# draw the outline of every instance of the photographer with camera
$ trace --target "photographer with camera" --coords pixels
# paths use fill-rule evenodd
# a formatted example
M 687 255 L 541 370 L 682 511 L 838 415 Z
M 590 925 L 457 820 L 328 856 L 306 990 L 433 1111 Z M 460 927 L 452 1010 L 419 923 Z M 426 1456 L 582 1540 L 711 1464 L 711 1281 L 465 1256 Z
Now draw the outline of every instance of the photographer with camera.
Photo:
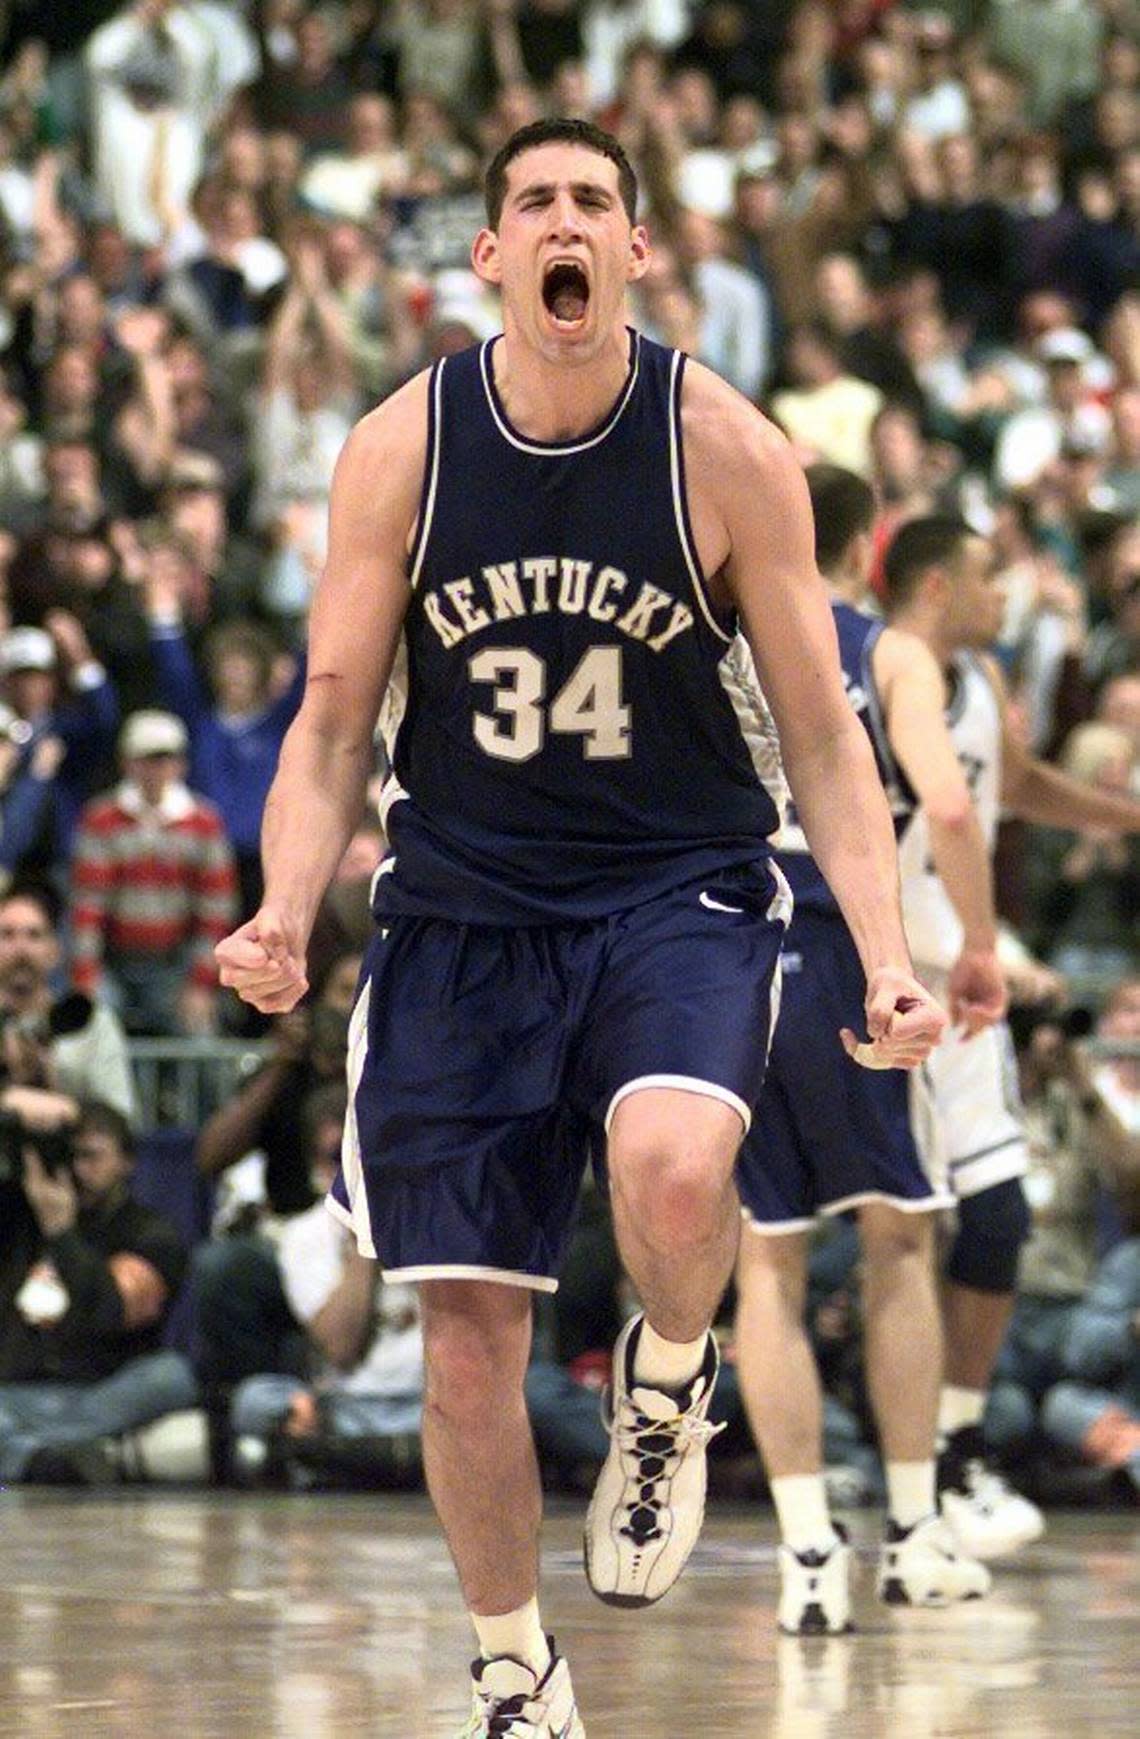
M 314 1088 L 344 1082 L 349 1024 L 360 967 L 360 954 L 353 952 L 336 956 L 309 1005 L 275 1021 L 267 1061 L 204 1124 L 195 1150 L 198 1168 L 206 1177 L 217 1178 L 254 1153 L 263 1157 L 265 1201 L 254 1224 L 200 1245 L 194 1255 L 194 1284 L 197 1307 L 196 1363 L 210 1417 L 216 1478 L 228 1479 L 230 1393 L 246 1377 L 268 1373 L 303 1374 L 307 1360 L 305 1337 L 283 1287 L 276 1251 L 285 1226 L 314 1203 L 309 1161 L 299 1134 L 303 1106 Z
M 1030 1161 L 1024 1188 L 1031 1212 L 1031 1232 L 1020 1253 L 1016 1304 L 987 1406 L 985 1425 L 988 1441 L 1009 1457 L 1041 1444 L 1042 1405 L 1050 1389 L 1066 1375 L 1066 1349 L 1095 1273 L 1098 1253 L 1098 1209 L 1105 1190 L 1119 1202 L 1134 1193 L 1140 1180 L 1140 1138 L 1128 1130 L 1102 1090 L 1101 1076 L 1084 1041 L 1096 1025 L 1092 1012 L 1079 1006 L 1054 1011 L 1039 1007 L 1013 1010 L 1010 1023 L 1017 1041 Z
M 13 884 L 0 899 L 0 1112 L 9 1088 L 27 1087 L 76 1099 L 95 1096 L 114 1106 L 131 1123 L 136 1119 L 136 1100 L 123 1027 L 111 1010 L 76 992 L 56 998 L 52 987 L 62 953 L 58 932 L 60 905 L 52 889 L 36 884 Z
M 187 1360 L 161 1346 L 163 1325 L 184 1276 L 187 1253 L 173 1225 L 131 1197 L 133 1142 L 128 1122 L 113 1106 L 27 1087 L 8 1086 L 0 1101 L 0 1481 L 41 1480 L 85 1483 L 112 1474 L 111 1439 L 196 1402 L 196 1384 Z

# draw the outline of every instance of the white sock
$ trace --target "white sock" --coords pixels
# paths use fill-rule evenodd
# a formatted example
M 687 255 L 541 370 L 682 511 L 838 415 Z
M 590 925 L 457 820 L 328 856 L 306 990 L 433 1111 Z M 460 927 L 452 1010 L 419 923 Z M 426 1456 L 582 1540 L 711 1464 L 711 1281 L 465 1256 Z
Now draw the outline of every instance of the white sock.
M 770 1480 L 770 1489 L 784 1543 L 796 1553 L 814 1550 L 827 1553 L 838 1539 L 829 1514 L 824 1476 L 820 1473 L 798 1476 L 784 1476 Z
M 986 1391 L 947 1385 L 943 1385 L 940 1394 L 938 1416 L 938 1436 L 941 1441 L 958 1430 L 981 1424 L 986 1404 Z
M 533 1669 L 540 1680 L 545 1673 L 551 1658 L 548 1642 L 540 1619 L 537 1596 L 522 1606 L 506 1614 L 486 1616 L 470 1613 L 481 1651 L 485 1660 L 508 1654 Z
M 935 1461 L 931 1460 L 919 1462 L 886 1462 L 885 1467 L 889 1516 L 901 1529 L 907 1529 L 937 1513 Z
M 707 1332 L 692 1342 L 677 1342 L 663 1339 L 643 1317 L 634 1358 L 634 1379 L 639 1384 L 669 1390 L 681 1388 L 694 1378 L 703 1366 L 707 1343 Z

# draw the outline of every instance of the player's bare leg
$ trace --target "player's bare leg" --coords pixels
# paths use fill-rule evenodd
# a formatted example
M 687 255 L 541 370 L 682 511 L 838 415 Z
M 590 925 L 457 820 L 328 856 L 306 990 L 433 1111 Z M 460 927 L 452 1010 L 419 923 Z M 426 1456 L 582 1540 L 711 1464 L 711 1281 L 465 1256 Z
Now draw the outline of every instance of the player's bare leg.
M 924 1504 L 904 1503 L 891 1517 L 905 1528 L 935 1512 L 934 1447 L 941 1369 L 941 1334 L 934 1263 L 934 1216 L 929 1213 L 905 1213 L 883 1201 L 863 1205 L 859 1216 L 864 1262 L 865 1339 L 868 1383 L 885 1463 L 929 1465 L 929 1487 Z
M 607 1152 L 616 1236 L 621 1256 L 642 1302 L 647 1320 L 660 1337 L 678 1343 L 694 1342 L 706 1333 L 731 1277 L 740 1235 L 739 1202 L 733 1180 L 733 1164 L 744 1131 L 737 1111 L 719 1099 L 673 1089 L 647 1088 L 631 1094 L 618 1105 L 611 1125 Z
M 850 1627 L 850 1550 L 831 1522 L 823 1473 L 823 1407 L 821 1386 L 805 1323 L 807 1233 L 760 1234 L 746 1227 L 737 1268 L 738 1301 L 736 1327 L 737 1374 L 752 1431 L 766 1469 L 781 1534 L 779 1624 L 783 1631 L 797 1634 L 844 1631 Z
M 943 1295 L 945 1370 L 939 1413 L 939 1479 L 941 1508 L 961 1548 L 982 1559 L 1001 1557 L 1041 1537 L 1045 1520 L 1039 1508 L 1015 1490 L 988 1461 L 981 1425 L 988 1390 L 1014 1306 L 1014 1295 L 1006 1291 L 989 1291 L 948 1280 Z
M 944 1286 L 943 1315 L 945 1342 L 945 1381 L 947 1385 L 987 1393 L 1014 1307 L 1014 1293 L 983 1291 L 951 1281 Z
M 523 1614 L 503 1641 L 514 1646 L 485 1648 L 486 1653 L 514 1653 L 536 1667 L 544 1667 L 549 1657 L 537 1613 L 529 1610 L 537 1591 L 541 1491 L 536 1458 L 523 1397 L 523 1381 L 530 1350 L 532 1301 L 529 1290 L 508 1285 L 467 1281 L 432 1280 L 421 1285 L 426 1363 L 426 1389 L 423 1424 L 424 1463 L 429 1491 L 448 1540 L 466 1603 L 479 1632 L 479 1619 Z
M 935 1442 L 941 1371 L 941 1334 L 934 1260 L 935 1219 L 928 1213 L 905 1213 L 887 1203 L 873 1202 L 860 1209 L 860 1226 L 864 1257 L 865 1338 L 868 1382 L 885 1468 L 888 1502 L 887 1536 L 881 1552 L 878 1583 L 880 1596 L 892 1604 L 938 1605 L 979 1597 L 987 1592 L 991 1581 L 984 1566 L 957 1552 L 953 1538 L 937 1513 Z
M 587 1522 L 585 1546 L 587 1577 L 598 1596 L 612 1605 L 641 1606 L 659 1599 L 675 1582 L 697 1538 L 703 1516 L 706 1479 L 705 1448 L 712 1429 L 705 1419 L 719 1364 L 715 1343 L 708 1330 L 732 1272 L 741 1224 L 732 1168 L 743 1132 L 740 1116 L 722 1100 L 674 1089 L 645 1088 L 620 1102 L 610 1128 L 607 1152 L 617 1243 L 645 1310 L 624 1329 L 614 1352 L 611 1448 L 596 1487 Z

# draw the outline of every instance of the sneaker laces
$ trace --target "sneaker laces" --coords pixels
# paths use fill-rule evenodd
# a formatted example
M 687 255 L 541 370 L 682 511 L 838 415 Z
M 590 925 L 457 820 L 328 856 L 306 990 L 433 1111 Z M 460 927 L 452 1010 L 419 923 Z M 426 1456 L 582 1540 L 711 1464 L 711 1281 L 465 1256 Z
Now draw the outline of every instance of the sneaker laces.
M 484 1711 L 485 1731 L 489 1739 L 531 1739 L 539 1732 L 537 1722 L 542 1713 L 540 1707 L 522 1693 L 503 1699 L 488 1695 L 484 1698 L 486 1706 Z
M 632 1455 L 637 1461 L 638 1498 L 627 1504 L 629 1519 L 619 1531 L 640 1548 L 664 1535 L 659 1523 L 660 1512 L 666 1507 L 671 1482 L 681 1462 L 693 1447 L 703 1448 L 726 1428 L 726 1422 L 713 1424 L 695 1411 L 696 1404 L 665 1419 L 655 1419 L 642 1412 L 628 1395 L 623 1398 L 621 1414 L 612 1428 L 622 1455 Z

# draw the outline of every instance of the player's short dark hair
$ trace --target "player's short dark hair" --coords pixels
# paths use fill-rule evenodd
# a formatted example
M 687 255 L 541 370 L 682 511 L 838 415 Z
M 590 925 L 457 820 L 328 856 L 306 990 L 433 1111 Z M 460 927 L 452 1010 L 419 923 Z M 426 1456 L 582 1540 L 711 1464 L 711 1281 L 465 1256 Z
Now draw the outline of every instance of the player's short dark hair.
M 500 148 L 487 168 L 484 179 L 484 193 L 488 222 L 492 229 L 497 229 L 506 195 L 508 166 L 518 156 L 528 150 L 552 143 L 570 144 L 596 152 L 614 163 L 618 172 L 620 195 L 631 224 L 636 221 L 638 191 L 636 175 L 622 146 L 615 137 L 589 121 L 570 117 L 550 117 L 533 122 L 515 131 Z
M 870 531 L 874 521 L 875 504 L 873 491 L 868 483 L 854 472 L 835 464 L 820 462 L 807 467 L 806 474 L 814 518 L 816 564 L 824 574 L 836 570 L 855 536 Z
M 964 540 L 975 535 L 969 524 L 958 515 L 932 514 L 906 521 L 896 533 L 887 550 L 883 566 L 884 595 L 888 609 L 895 609 L 908 602 L 922 578 L 933 567 L 951 564 L 957 557 Z

